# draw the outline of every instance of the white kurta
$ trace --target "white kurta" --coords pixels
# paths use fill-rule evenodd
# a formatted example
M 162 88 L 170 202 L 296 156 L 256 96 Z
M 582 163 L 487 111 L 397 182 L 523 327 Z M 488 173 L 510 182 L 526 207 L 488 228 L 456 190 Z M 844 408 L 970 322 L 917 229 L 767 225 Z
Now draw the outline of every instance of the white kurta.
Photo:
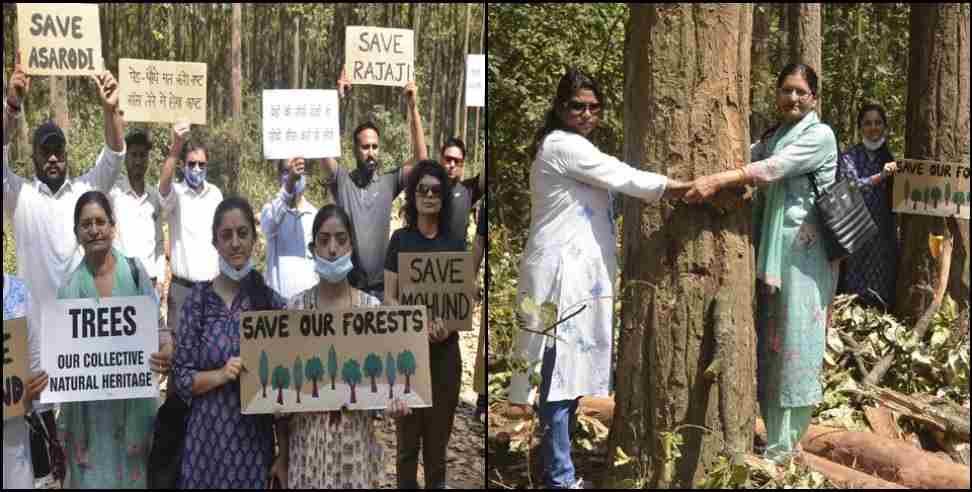
M 584 312 L 556 328 L 556 335 L 567 343 L 524 331 L 518 332 L 514 353 L 530 363 L 531 370 L 538 370 L 546 344 L 556 344 L 556 356 L 547 401 L 572 400 L 582 396 L 608 396 L 611 375 L 614 286 L 617 273 L 616 232 L 612 214 L 613 204 L 612 192 L 622 193 L 649 202 L 661 200 L 669 181 L 663 176 L 637 170 L 600 151 L 583 136 L 556 130 L 546 138 L 531 170 L 532 217 L 529 238 L 520 266 L 518 306 L 527 295 L 538 305 L 549 301 L 558 307 L 558 319 L 564 318 L 586 305 Z M 537 397 L 539 388 L 531 387 L 528 374 L 514 374 L 509 392 L 511 402 L 531 405 Z M 526 327 L 535 331 L 543 331 L 538 317 L 521 312 Z

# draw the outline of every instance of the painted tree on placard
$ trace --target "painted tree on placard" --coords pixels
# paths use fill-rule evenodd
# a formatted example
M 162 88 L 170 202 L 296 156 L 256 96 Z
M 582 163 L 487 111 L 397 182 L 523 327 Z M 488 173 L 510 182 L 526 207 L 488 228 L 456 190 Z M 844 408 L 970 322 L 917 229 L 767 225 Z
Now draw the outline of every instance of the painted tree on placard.
M 968 200 L 968 194 L 960 192 L 955 192 L 953 196 L 953 201 L 956 207 L 956 215 L 959 215 L 961 212 L 961 207 L 966 205 Z
M 937 186 L 933 186 L 930 191 L 930 195 L 933 205 L 932 209 L 937 209 L 942 198 L 942 189 Z
M 279 366 L 274 369 L 272 376 L 272 388 L 278 391 L 277 403 L 280 405 L 284 405 L 283 390 L 288 389 L 290 385 L 290 372 L 285 367 Z
M 950 182 L 946 182 L 944 194 L 944 202 L 945 206 L 949 205 L 953 196 L 951 190 L 951 184 Z
M 336 352 L 334 346 L 332 345 L 329 351 L 328 356 L 328 374 L 331 380 L 331 387 L 332 391 L 336 389 L 336 380 L 338 376 L 338 365 Z
M 913 205 L 913 210 L 917 210 L 918 206 L 923 200 L 923 194 L 921 190 L 916 189 L 911 192 L 911 198 Z
M 925 206 L 925 210 L 927 211 L 931 202 L 931 188 L 927 188 L 924 190 L 923 197 L 923 202 Z
M 366 376 L 371 379 L 372 393 L 376 393 L 378 392 L 376 380 L 383 374 L 383 368 L 382 359 L 376 354 L 372 353 L 365 358 L 364 371 Z
M 397 364 L 399 373 L 405 376 L 406 382 L 404 394 L 411 394 L 410 379 L 416 372 L 416 360 L 414 354 L 410 351 L 405 351 L 399 354 Z
M 912 197 L 912 193 L 911 184 L 909 180 L 905 180 L 904 185 L 904 196 L 906 200 Z
M 305 368 L 305 374 L 308 380 L 313 382 L 312 398 L 319 398 L 318 382 L 323 379 L 324 373 L 323 363 L 320 358 L 316 356 L 309 360 Z
M 395 384 L 397 372 L 397 368 L 395 363 L 395 359 L 391 353 L 388 353 L 386 359 L 385 367 L 386 373 L 386 377 L 388 381 L 389 391 L 389 400 L 394 399 L 394 394 L 393 389 Z
M 304 368 L 303 364 L 302 359 L 298 356 L 294 364 L 293 370 L 294 388 L 297 394 L 297 404 L 301 404 L 300 395 L 304 381 Z
M 266 390 L 268 385 L 270 381 L 269 366 L 269 361 L 267 353 L 265 351 L 261 351 L 260 361 L 259 366 L 259 376 L 260 380 L 263 390 L 263 399 L 267 398 Z
M 344 364 L 342 372 L 342 380 L 350 387 L 351 393 L 350 403 L 353 404 L 357 403 L 356 394 L 356 387 L 361 381 L 362 377 L 360 364 L 355 359 L 350 359 Z

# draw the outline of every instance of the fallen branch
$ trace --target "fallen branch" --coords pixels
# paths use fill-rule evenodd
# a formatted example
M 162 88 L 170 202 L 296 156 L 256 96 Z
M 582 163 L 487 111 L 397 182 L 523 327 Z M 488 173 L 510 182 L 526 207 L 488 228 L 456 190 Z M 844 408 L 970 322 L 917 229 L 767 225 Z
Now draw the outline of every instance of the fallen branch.
M 912 396 L 904 395 L 893 390 L 863 383 L 860 391 L 849 390 L 869 397 L 879 402 L 882 406 L 959 440 L 968 443 L 970 439 L 970 416 L 968 410 L 962 406 L 948 400 L 928 395 L 918 395 Z
M 954 244 L 954 239 L 952 235 L 948 235 L 945 240 L 942 253 L 939 258 L 939 273 L 931 304 L 915 326 L 914 333 L 918 340 L 923 340 L 942 304 L 947 290 L 951 267 Z M 874 366 L 864 379 L 864 384 L 876 385 L 880 382 L 893 364 L 895 359 L 899 354 L 896 349 L 892 349 Z
M 849 489 L 906 489 L 907 487 L 872 476 L 809 453 L 801 453 L 797 458 L 797 462 L 823 475 L 834 484 Z

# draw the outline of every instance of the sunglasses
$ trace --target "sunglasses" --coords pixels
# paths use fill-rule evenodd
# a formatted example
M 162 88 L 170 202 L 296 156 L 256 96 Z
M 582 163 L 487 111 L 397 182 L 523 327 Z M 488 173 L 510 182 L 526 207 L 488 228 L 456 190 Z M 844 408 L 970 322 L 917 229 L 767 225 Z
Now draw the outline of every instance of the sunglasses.
M 423 184 L 419 184 L 416 189 L 418 196 L 425 196 L 430 195 L 434 197 L 441 196 L 442 189 L 442 185 L 436 185 L 428 186 Z
M 195 161 L 188 161 L 186 164 L 186 168 L 189 169 L 195 168 L 199 168 L 201 169 L 206 167 L 208 163 L 207 162 Z
M 577 101 L 572 101 L 567 102 L 567 108 L 572 112 L 578 114 L 583 114 L 586 110 L 593 114 L 597 114 L 601 112 L 602 107 L 600 103 L 585 103 Z

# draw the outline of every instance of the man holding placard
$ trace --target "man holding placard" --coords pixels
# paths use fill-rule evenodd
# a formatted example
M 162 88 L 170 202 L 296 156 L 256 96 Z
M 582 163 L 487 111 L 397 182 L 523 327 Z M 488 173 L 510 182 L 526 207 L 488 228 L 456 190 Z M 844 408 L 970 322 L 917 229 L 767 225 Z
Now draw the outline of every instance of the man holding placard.
M 405 86 L 404 92 L 410 112 L 410 127 L 414 153 L 413 159 L 394 171 L 378 174 L 382 168 L 379 158 L 380 134 L 378 127 L 372 122 L 363 123 L 353 132 L 354 154 L 357 164 L 354 171 L 349 171 L 332 158 L 325 158 L 322 163 L 325 175 L 330 178 L 331 190 L 337 204 L 349 214 L 354 225 L 359 247 L 358 253 L 367 276 L 366 284 L 358 287 L 380 300 L 384 300 L 384 276 L 383 265 L 389 241 L 392 204 L 404 188 L 414 163 L 427 158 L 427 152 L 418 104 L 417 85 L 412 81 Z M 338 94 L 344 97 L 351 87 L 350 81 L 343 73 L 338 82 Z
M 159 191 L 170 228 L 172 278 L 168 295 L 167 312 L 167 325 L 177 339 L 183 303 L 195 284 L 211 280 L 218 275 L 218 257 L 213 242 L 211 227 L 214 214 L 223 197 L 221 190 L 206 181 L 208 166 L 208 151 L 202 144 L 187 141 L 191 125 L 185 121 L 173 125 L 171 147 L 160 177 Z M 172 184 L 176 163 L 182 160 L 185 146 L 185 184 Z
M 90 77 L 96 85 L 104 116 L 105 145 L 93 170 L 77 178 L 69 178 L 65 133 L 55 124 L 47 122 L 35 130 L 33 136 L 32 157 L 37 177 L 32 181 L 17 175 L 9 168 L 9 145 L 25 100 L 30 90 L 30 81 L 18 51 L 13 75 L 10 80 L 4 107 L 3 142 L 3 206 L 5 218 L 12 221 L 17 242 L 18 273 L 30 287 L 38 306 L 54 300 L 61 281 L 81 263 L 82 256 L 71 223 L 72 213 L 77 199 L 87 191 L 96 190 L 107 192 L 117 180 L 126 151 L 123 139 L 123 120 L 118 111 L 118 85 L 110 71 Z
M 314 271 L 314 263 L 308 250 L 308 245 L 313 241 L 312 232 L 313 224 L 317 208 L 305 198 L 306 177 L 304 176 L 305 162 L 304 158 L 291 158 L 280 174 L 281 188 L 277 196 L 262 208 L 260 220 L 260 226 L 266 240 L 267 250 L 267 284 L 285 299 L 289 299 L 317 284 L 318 279 Z

